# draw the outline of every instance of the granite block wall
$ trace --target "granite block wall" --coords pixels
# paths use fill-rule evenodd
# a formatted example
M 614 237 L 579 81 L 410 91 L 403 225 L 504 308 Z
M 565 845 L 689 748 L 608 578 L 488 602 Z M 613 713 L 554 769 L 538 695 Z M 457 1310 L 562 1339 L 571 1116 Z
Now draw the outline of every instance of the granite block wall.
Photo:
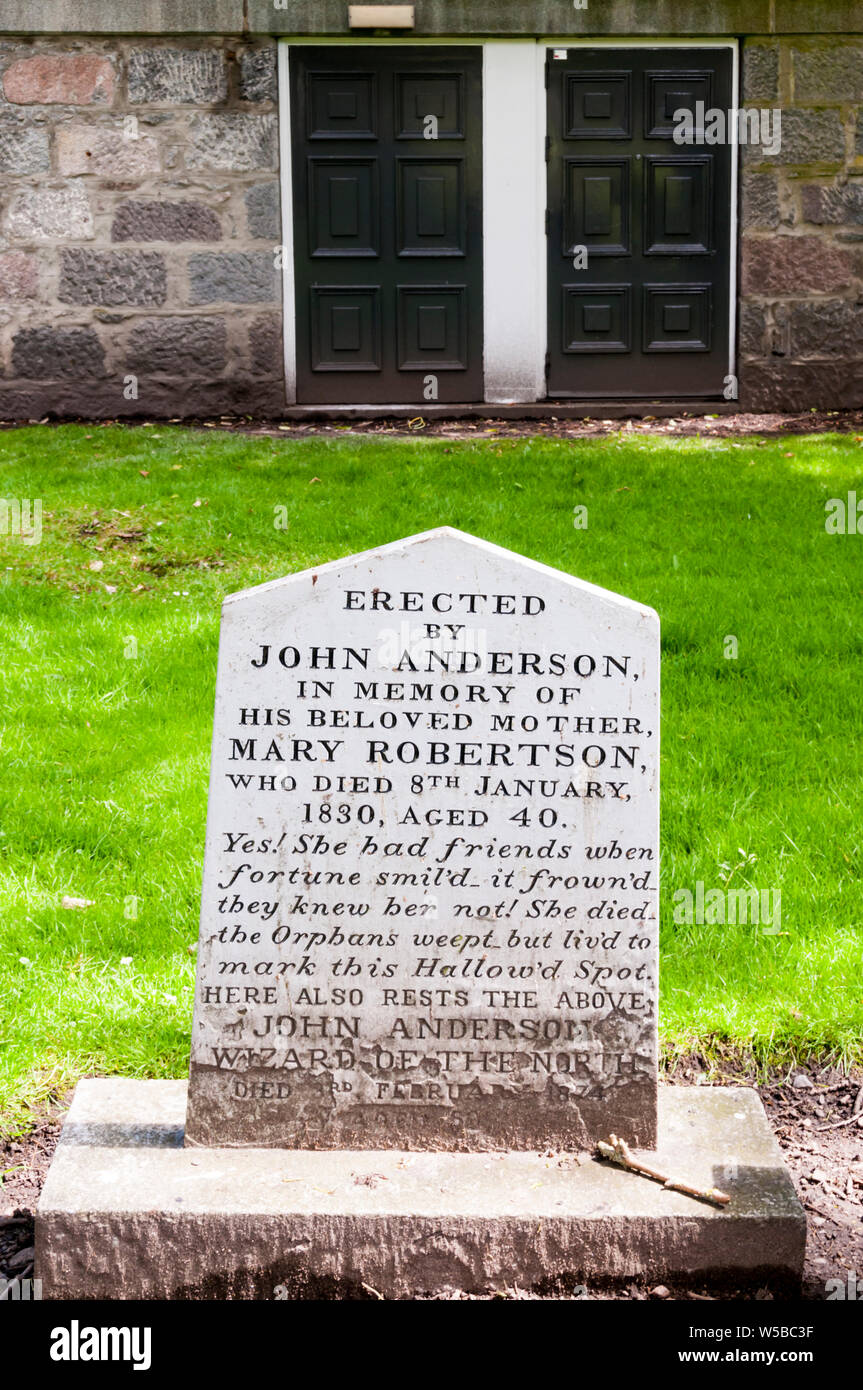
M 788 411 L 863 406 L 863 35 L 794 36 L 747 40 L 743 47 L 744 103 L 782 111 L 782 147 L 774 158 L 755 145 L 742 148 L 741 277 L 739 342 L 741 401 L 747 409 Z
M 169 41 L 47 37 L 28 41 L 0 37 L 0 418 L 40 418 L 46 414 L 84 414 L 98 417 L 276 413 L 284 406 L 280 289 L 273 248 L 280 242 L 276 44 L 268 40 L 174 38 Z

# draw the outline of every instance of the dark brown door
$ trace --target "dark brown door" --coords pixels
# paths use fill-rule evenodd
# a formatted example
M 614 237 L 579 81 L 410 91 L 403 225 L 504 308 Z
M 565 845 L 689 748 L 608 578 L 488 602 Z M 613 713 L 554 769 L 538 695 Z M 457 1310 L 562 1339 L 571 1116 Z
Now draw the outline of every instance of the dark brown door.
M 728 367 L 731 230 L 731 148 L 729 144 L 677 144 L 673 138 L 675 110 L 725 110 L 731 106 L 731 50 L 571 48 L 548 53 L 548 212 L 549 318 L 548 393 L 551 398 L 721 398 Z
M 302 403 L 424 404 L 483 400 L 482 346 L 482 135 L 481 50 L 475 48 L 356 47 L 292 48 L 291 71 L 298 400 Z

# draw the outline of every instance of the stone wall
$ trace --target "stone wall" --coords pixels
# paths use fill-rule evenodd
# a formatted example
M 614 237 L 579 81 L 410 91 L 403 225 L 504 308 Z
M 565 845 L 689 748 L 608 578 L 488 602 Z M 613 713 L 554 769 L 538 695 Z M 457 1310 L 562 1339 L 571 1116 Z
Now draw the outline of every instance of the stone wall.
M 741 231 L 740 376 L 742 402 L 748 409 L 797 410 L 859 406 L 863 403 L 863 35 L 824 38 L 796 37 L 746 41 L 743 52 L 745 104 L 782 110 L 782 146 L 774 160 L 755 147 L 744 148 Z
M 56 38 L 31 41 L 0 39 L 0 417 L 37 418 L 49 413 L 103 416 L 278 412 L 284 406 L 280 289 L 273 248 L 280 242 L 276 44 L 269 40 L 177 39 L 169 42 Z
M 284 407 L 280 287 L 272 249 L 280 242 L 276 44 L 247 34 L 241 37 L 0 37 L 0 418 L 40 418 L 46 414 L 178 416 L 226 413 L 279 414 Z M 744 101 L 782 111 L 782 149 L 774 160 L 755 147 L 742 150 L 739 368 L 741 403 L 751 410 L 859 406 L 863 398 L 863 14 L 854 12 L 859 34 L 752 36 L 743 42 Z M 818 6 L 797 0 L 798 28 Z M 274 13 L 274 29 L 286 23 L 282 10 Z M 455 19 L 474 7 L 452 5 Z M 571 11 L 580 26 L 591 11 Z

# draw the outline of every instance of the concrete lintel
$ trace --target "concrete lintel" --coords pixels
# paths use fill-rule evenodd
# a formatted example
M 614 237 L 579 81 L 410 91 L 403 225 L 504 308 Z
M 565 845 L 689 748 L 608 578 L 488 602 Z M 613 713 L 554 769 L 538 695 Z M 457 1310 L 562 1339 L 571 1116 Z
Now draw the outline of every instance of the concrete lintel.
M 773 30 L 777 35 L 788 34 L 808 34 L 814 36 L 830 34 L 863 34 L 863 0 L 775 0 L 775 12 Z
M 576 11 L 571 0 L 537 0 L 529 5 L 522 0 L 417 0 L 414 36 L 519 36 L 532 35 L 571 36 L 650 36 L 667 37 L 763 34 L 772 33 L 770 0 L 715 0 L 709 5 L 700 0 L 603 0 Z M 283 7 L 276 10 L 272 0 L 249 0 L 249 29 L 254 32 L 301 36 L 350 34 L 346 0 L 283 0 Z M 803 11 L 829 10 L 831 0 L 786 0 L 789 5 Z M 863 4 L 846 0 L 844 7 L 851 23 Z
M 244 0 L 2 0 L 0 7 L 0 34 L 17 35 L 129 35 L 146 34 L 158 36 L 176 34 L 240 35 L 244 29 Z
M 863 0 L 772 0 L 716 0 L 708 6 L 701 0 L 609 0 L 576 11 L 569 0 L 541 0 L 528 6 L 523 0 L 417 0 L 415 34 L 419 36 L 611 36 L 683 36 L 863 33 Z M 245 19 L 243 0 L 37 0 L 4 0 L 0 12 L 0 32 L 9 35 L 117 35 L 242 34 L 310 36 L 350 34 L 347 0 L 282 0 L 278 10 L 274 0 L 248 0 L 248 15 Z
M 186 1082 L 110 1079 L 79 1082 L 37 1210 L 36 1271 L 46 1298 L 248 1298 L 356 1296 L 365 1283 L 389 1298 L 408 1298 L 421 1291 L 488 1290 L 516 1284 L 525 1289 L 632 1278 L 726 1281 L 792 1290 L 799 1284 L 805 1247 L 806 1220 L 757 1095 L 746 1088 L 660 1088 L 660 1144 L 650 1161 L 697 1186 L 722 1186 L 733 1196 L 728 1208 L 717 1208 L 585 1155 L 255 1150 L 184 1148 Z

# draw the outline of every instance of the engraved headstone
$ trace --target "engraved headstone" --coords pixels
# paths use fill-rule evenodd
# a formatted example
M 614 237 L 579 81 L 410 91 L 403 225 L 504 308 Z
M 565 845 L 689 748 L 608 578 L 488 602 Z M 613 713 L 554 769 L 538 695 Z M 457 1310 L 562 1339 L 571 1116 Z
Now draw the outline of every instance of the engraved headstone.
M 232 595 L 224 603 L 218 669 L 186 1140 L 196 1145 L 304 1148 L 525 1149 L 586 1146 L 612 1132 L 646 1148 L 655 1144 L 658 860 L 659 623 L 649 608 L 457 531 L 443 528 Z

